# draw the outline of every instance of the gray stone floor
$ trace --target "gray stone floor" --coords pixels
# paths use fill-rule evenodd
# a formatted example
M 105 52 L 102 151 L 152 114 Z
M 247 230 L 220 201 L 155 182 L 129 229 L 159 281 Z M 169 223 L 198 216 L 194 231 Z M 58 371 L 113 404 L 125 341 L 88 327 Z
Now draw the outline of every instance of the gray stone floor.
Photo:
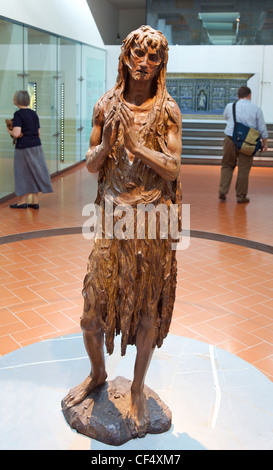
M 172 425 L 170 430 L 163 434 L 149 435 L 129 441 L 118 448 L 104 444 L 79 434 L 70 428 L 63 415 L 61 408 L 61 400 L 67 394 L 68 390 L 82 381 L 90 371 L 89 361 L 83 343 L 82 334 L 62 337 L 34 344 L 0 357 L 0 449 L 4 450 L 116 450 L 269 450 L 273 450 L 273 383 L 253 366 L 233 355 L 214 346 L 194 340 L 169 334 L 161 349 L 156 349 L 146 379 L 146 384 L 156 392 L 172 411 Z M 106 357 L 108 375 L 109 381 L 121 375 L 132 380 L 135 355 L 135 347 L 129 346 L 125 357 L 120 357 L 120 340 L 117 336 L 113 355 Z

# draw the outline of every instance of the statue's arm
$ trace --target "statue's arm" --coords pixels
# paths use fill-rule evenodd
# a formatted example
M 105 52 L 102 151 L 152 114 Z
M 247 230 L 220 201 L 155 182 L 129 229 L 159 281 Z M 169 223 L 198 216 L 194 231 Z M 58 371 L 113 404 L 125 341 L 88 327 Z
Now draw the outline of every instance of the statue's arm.
M 179 126 L 173 122 L 169 121 L 167 132 L 166 150 L 164 152 L 147 148 L 138 142 L 136 133 L 134 129 L 134 118 L 129 109 L 125 105 L 121 110 L 120 118 L 124 128 L 124 139 L 126 148 L 137 158 L 141 159 L 146 164 L 150 167 L 164 179 L 168 181 L 175 181 L 179 174 L 181 163 L 182 141 L 181 116 L 180 111 L 177 105 L 175 105 L 175 110 L 180 124 Z
M 103 165 L 105 160 L 109 154 L 111 148 L 113 144 L 116 139 L 117 129 L 117 125 L 115 124 L 113 119 L 115 114 L 116 109 L 113 107 L 111 111 L 108 114 L 104 121 L 104 114 L 103 110 L 101 106 L 98 101 L 94 108 L 93 119 L 93 125 L 90 137 L 90 141 L 89 148 L 86 154 L 86 164 L 89 171 L 93 173 L 98 172 Z

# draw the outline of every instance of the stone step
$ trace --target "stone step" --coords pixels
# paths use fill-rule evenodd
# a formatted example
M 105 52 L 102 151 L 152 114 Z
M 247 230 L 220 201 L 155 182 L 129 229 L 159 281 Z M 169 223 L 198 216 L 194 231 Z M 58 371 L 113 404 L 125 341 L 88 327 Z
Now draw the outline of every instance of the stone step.
M 226 125 L 226 121 L 214 121 L 194 120 L 188 120 L 182 119 L 182 128 L 203 129 L 225 129 Z M 267 126 L 267 130 L 272 132 L 273 130 L 273 123 L 267 123 L 266 126 Z
M 182 158 L 186 156 L 189 158 L 193 158 L 194 156 L 198 156 L 198 158 L 203 157 L 205 158 L 209 156 L 217 157 L 222 158 L 223 153 L 221 149 L 211 149 L 202 148 L 204 149 L 199 149 L 195 147 L 196 148 L 188 149 L 182 149 Z M 273 167 L 273 151 L 267 151 L 266 153 L 259 155 L 261 154 L 256 154 L 255 158 L 262 162 L 262 161 L 266 161 L 271 162 Z
M 196 120 L 192 121 L 183 120 L 182 118 L 182 128 L 190 128 L 197 129 L 201 128 L 212 129 L 224 129 L 226 125 L 226 122 L 224 121 L 216 121 L 218 122 L 210 121 L 200 121 Z
M 213 130 L 201 128 L 200 129 L 196 128 L 197 129 L 189 128 L 182 128 L 182 136 L 191 137 L 213 137 L 217 138 L 222 137 L 220 136 L 225 137 L 224 128 L 223 130 L 219 129 L 215 129 Z M 273 140 L 273 130 L 268 130 L 269 137 L 268 138 L 272 140 Z
M 187 156 L 194 155 L 199 155 L 199 159 L 202 154 L 204 156 L 209 155 L 222 156 L 223 154 L 223 147 L 211 147 L 199 146 L 195 145 L 195 146 L 184 145 L 182 148 L 182 156 L 185 155 L 189 155 Z
M 182 155 L 181 161 L 182 165 L 184 164 L 188 164 L 213 165 L 221 165 L 222 160 L 222 156 L 208 155 Z M 263 167 L 272 167 L 273 165 L 273 160 L 272 158 L 268 158 L 254 157 L 253 164 L 253 166 L 258 167 L 256 166 Z
M 222 130 L 217 130 L 199 129 L 201 130 L 195 129 L 197 130 L 189 129 L 183 129 L 182 127 L 182 137 L 193 137 L 191 138 L 202 137 L 220 138 L 224 138 L 225 136 L 224 131 Z
M 220 138 L 206 137 L 188 137 L 182 136 L 182 141 L 183 145 L 190 146 L 202 145 L 203 146 L 219 146 L 223 147 L 224 139 L 224 137 Z
M 226 126 L 225 121 L 220 121 L 182 120 L 182 161 L 189 163 L 192 161 L 193 163 L 205 161 L 203 163 L 216 164 L 220 164 L 222 159 L 224 139 L 225 135 L 224 130 Z M 258 154 L 254 159 L 254 164 L 269 166 L 273 166 L 273 124 L 268 124 L 267 126 L 269 134 L 268 144 L 269 150 L 264 154 Z

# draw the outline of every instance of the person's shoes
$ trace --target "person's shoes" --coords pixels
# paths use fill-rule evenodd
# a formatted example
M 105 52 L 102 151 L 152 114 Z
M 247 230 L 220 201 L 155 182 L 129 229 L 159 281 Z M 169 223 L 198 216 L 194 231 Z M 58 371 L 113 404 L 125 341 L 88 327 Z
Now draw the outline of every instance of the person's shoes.
M 237 199 L 237 203 L 246 203 L 250 202 L 250 199 L 246 197 L 245 198 L 239 199 Z
M 22 204 L 15 203 L 15 204 L 10 205 L 10 208 L 15 209 L 27 209 L 27 205 L 26 203 Z
M 37 203 L 35 204 L 28 204 L 28 207 L 35 209 L 39 209 L 39 204 Z
M 219 194 L 219 198 L 221 201 L 225 201 L 226 199 L 226 195 L 221 193 Z

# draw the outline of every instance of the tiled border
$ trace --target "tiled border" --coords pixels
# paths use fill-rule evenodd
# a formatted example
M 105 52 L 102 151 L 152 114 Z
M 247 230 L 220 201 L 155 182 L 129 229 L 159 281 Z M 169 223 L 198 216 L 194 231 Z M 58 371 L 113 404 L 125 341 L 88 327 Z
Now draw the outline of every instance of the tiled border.
M 0 237 L 0 245 L 27 240 L 33 239 L 50 237 L 64 235 L 69 235 L 78 234 L 82 233 L 82 227 L 66 227 L 64 228 L 48 229 L 42 230 L 25 232 L 7 235 Z
M 273 246 L 266 244 L 247 239 L 221 234 L 210 232 L 191 230 L 190 232 L 190 236 L 196 238 L 207 239 L 220 242 L 232 244 L 260 251 L 271 254 L 273 254 Z
M 261 251 L 266 253 L 273 254 L 273 246 L 266 244 L 247 239 L 217 233 L 194 230 L 190 230 L 190 237 L 204 239 L 231 244 Z M 33 239 L 56 236 L 78 234 L 82 233 L 82 226 L 78 227 L 68 227 L 52 229 L 49 229 L 34 231 L 12 234 L 0 237 L 0 245 L 25 240 Z M 92 233 L 92 226 L 90 230 Z

